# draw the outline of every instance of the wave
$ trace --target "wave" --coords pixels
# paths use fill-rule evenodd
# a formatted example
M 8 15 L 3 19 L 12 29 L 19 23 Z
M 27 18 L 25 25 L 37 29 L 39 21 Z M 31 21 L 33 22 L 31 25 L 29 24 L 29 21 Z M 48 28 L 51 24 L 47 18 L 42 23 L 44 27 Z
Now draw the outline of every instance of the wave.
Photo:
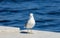
M 50 15 L 60 15 L 60 11 L 51 11 L 46 14 Z

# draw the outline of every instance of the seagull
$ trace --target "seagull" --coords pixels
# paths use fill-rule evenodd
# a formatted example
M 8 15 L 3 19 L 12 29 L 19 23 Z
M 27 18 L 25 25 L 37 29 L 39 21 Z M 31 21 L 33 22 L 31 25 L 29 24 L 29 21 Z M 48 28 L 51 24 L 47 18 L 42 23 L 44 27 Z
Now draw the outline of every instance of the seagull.
M 32 33 L 32 29 L 35 25 L 35 20 L 33 16 L 33 13 L 30 13 L 29 19 L 25 25 L 25 28 L 27 28 L 27 32 L 29 28 L 30 32 L 31 33 Z

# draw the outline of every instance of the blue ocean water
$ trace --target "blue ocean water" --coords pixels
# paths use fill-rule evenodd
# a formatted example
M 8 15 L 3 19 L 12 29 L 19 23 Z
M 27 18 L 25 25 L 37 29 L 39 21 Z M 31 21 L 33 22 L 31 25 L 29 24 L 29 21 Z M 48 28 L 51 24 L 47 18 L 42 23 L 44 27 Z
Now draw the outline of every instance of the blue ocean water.
M 35 17 L 36 24 L 33 29 L 38 30 L 52 31 L 55 32 L 60 32 L 60 0 L 0 0 L 0 26 L 5 26 L 16 27 L 20 27 L 18 28 L 24 29 L 24 26 L 27 21 L 29 17 L 29 14 L 32 13 L 34 14 L 34 19 Z

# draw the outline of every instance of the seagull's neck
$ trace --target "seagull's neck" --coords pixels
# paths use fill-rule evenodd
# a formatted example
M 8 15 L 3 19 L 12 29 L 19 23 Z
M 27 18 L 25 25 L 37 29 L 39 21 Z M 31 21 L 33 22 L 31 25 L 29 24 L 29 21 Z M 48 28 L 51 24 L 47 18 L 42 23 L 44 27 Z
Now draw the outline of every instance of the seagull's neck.
M 34 19 L 33 15 L 29 17 L 31 18 L 29 19 Z

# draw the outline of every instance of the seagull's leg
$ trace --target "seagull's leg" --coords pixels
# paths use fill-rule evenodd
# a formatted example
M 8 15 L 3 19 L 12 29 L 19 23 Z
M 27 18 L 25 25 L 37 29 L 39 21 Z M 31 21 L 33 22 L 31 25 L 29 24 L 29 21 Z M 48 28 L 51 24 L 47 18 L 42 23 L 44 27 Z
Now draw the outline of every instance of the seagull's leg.
M 30 33 L 31 33 L 31 29 L 29 28 L 27 28 L 27 32 Z
M 27 27 L 27 34 L 29 32 Z
M 32 33 L 32 28 L 30 28 L 30 33 Z
M 32 34 L 32 30 L 31 28 L 31 32 Z
M 27 29 L 27 32 L 32 34 L 32 28 L 28 28 L 30 29 Z
M 29 30 L 31 29 L 27 28 L 27 32 L 29 33 Z

